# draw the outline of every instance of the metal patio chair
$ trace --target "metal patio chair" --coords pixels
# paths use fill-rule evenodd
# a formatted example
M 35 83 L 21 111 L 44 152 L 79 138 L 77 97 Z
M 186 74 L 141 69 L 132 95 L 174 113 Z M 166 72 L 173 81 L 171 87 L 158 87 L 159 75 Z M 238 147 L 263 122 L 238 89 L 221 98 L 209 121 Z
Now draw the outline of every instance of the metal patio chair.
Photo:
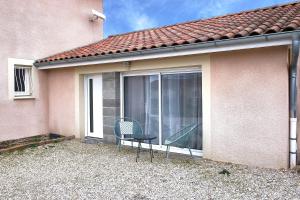
M 192 135 L 196 132 L 198 125 L 197 123 L 193 124 L 192 124 L 183 128 L 174 134 L 165 139 L 164 144 L 165 145 L 167 146 L 166 152 L 166 156 L 168 159 L 170 148 L 170 146 L 173 146 L 183 148 L 188 148 L 191 156 L 193 158 L 192 152 L 191 149 L 191 139 Z
M 116 143 L 118 147 L 118 148 L 120 152 L 121 145 L 121 141 L 130 141 L 131 143 L 132 148 L 133 146 L 134 136 L 141 135 L 143 135 L 143 131 L 139 122 L 133 119 L 129 118 L 120 118 L 115 121 L 114 129 L 114 133 L 116 138 Z

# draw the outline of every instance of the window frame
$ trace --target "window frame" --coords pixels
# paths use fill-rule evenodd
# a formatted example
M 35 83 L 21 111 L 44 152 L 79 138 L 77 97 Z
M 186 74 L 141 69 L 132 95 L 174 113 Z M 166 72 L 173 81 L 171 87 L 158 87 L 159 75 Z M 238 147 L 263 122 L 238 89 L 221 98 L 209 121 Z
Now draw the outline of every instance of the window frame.
M 15 97 L 26 96 L 31 96 L 32 94 L 32 66 L 22 65 L 14 65 L 14 95 Z M 24 79 L 23 77 L 24 85 L 24 91 L 16 91 L 16 84 L 15 86 L 16 81 L 17 80 L 15 80 L 17 76 L 16 75 L 16 71 L 17 69 L 22 70 L 20 69 L 24 69 Z
M 23 59 L 9 58 L 8 59 L 8 98 L 11 99 L 17 100 L 18 99 L 33 99 L 35 98 L 34 94 L 35 90 L 35 76 L 36 70 L 34 66 L 33 67 L 34 60 Z M 19 92 L 15 91 L 15 70 L 18 66 L 21 68 L 30 68 L 31 77 L 31 81 L 27 81 L 27 83 L 31 85 L 29 86 L 25 84 L 25 91 L 23 92 Z

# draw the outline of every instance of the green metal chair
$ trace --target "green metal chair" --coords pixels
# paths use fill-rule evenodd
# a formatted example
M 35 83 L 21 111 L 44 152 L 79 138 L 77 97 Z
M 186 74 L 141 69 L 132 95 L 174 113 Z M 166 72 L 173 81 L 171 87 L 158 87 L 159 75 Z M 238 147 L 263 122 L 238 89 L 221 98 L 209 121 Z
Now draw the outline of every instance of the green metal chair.
M 197 130 L 198 124 L 196 123 L 194 124 L 192 124 L 183 128 L 176 133 L 165 139 L 164 144 L 165 145 L 167 146 L 166 152 L 166 156 L 168 159 L 170 148 L 170 146 L 173 146 L 183 148 L 188 148 L 191 156 L 193 158 L 192 152 L 191 149 L 191 138 L 193 135 Z
M 143 135 L 143 131 L 139 122 L 133 119 L 129 118 L 120 118 L 115 121 L 114 129 L 114 133 L 116 138 L 116 143 L 118 147 L 118 148 L 120 152 L 121 145 L 121 141 L 130 141 L 131 143 L 132 148 L 133 146 L 134 136 Z

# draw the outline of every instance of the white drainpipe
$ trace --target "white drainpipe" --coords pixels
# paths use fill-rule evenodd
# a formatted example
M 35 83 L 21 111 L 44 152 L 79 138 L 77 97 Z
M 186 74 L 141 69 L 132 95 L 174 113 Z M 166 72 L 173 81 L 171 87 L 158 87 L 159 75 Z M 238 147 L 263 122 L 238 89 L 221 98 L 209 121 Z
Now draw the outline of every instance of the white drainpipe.
M 297 163 L 297 142 L 296 138 L 297 132 L 297 118 L 290 118 L 290 168 L 292 168 L 296 167 Z
M 289 156 L 290 164 L 290 168 L 292 168 L 296 167 L 297 163 L 297 142 L 296 138 L 297 134 L 297 68 L 299 53 L 299 49 L 300 43 L 299 36 L 300 35 L 297 34 L 293 35 L 292 46 L 292 50 L 291 63 L 289 71 L 289 94 L 290 126 L 290 134 L 289 138 L 290 144 L 290 150 Z

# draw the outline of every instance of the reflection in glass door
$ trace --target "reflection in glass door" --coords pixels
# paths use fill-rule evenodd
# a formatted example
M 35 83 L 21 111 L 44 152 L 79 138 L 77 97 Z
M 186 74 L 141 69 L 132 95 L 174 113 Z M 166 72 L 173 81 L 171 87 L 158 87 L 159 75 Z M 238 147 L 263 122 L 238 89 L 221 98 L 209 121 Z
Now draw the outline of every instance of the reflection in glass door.
M 132 76 L 124 78 L 124 117 L 128 117 L 137 120 L 141 125 L 146 135 L 147 134 L 156 135 L 157 139 L 152 144 L 158 144 L 159 131 L 158 98 L 158 75 L 149 75 L 147 76 Z
M 192 136 L 191 141 L 191 147 L 194 149 L 202 149 L 202 132 L 201 130 L 202 118 L 201 83 L 201 73 L 182 73 L 180 74 L 164 74 L 161 76 L 162 82 L 162 141 L 165 141 L 166 138 L 174 134 L 181 129 L 192 124 L 199 124 L 197 133 Z
M 174 134 L 181 129 L 186 126 L 197 123 L 198 125 L 198 131 L 191 137 L 192 149 L 198 150 L 202 150 L 202 78 L 200 72 L 185 72 L 183 73 L 164 73 L 137 75 L 135 76 L 131 75 L 123 77 L 123 117 L 127 117 L 132 118 L 140 122 L 145 133 L 146 134 L 156 135 L 157 139 L 153 144 L 163 145 L 166 138 Z

